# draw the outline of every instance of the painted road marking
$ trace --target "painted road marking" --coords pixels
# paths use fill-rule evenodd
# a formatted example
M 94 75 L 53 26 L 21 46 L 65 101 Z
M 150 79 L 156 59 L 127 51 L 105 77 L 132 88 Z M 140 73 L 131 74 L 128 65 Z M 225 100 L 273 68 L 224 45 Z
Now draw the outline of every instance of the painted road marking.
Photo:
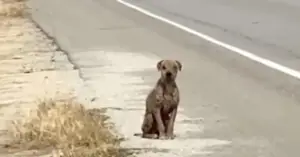
M 239 48 L 220 41 L 214 38 L 204 34 L 196 31 L 192 29 L 161 16 L 155 14 L 142 8 L 132 4 L 124 1 L 125 0 L 118 0 L 116 1 L 126 6 L 142 13 L 156 19 L 169 24 L 187 32 L 194 35 L 199 37 L 205 40 L 222 47 L 227 49 L 240 55 L 257 62 L 264 65 L 268 67 L 284 73 L 291 76 L 296 77 L 294 78 L 300 79 L 300 72 L 295 70 L 279 64 L 267 59 L 258 56 L 245 50 Z

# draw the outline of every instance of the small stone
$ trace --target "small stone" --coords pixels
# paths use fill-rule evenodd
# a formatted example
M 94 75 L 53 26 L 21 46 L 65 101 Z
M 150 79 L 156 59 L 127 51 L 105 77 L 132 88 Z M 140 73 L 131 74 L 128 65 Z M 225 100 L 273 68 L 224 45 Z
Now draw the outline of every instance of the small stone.
M 33 71 L 33 69 L 31 68 L 27 68 L 29 69 L 25 69 L 24 68 L 23 73 L 32 73 Z
M 16 60 L 24 58 L 21 56 L 13 56 L 12 59 L 16 59 Z

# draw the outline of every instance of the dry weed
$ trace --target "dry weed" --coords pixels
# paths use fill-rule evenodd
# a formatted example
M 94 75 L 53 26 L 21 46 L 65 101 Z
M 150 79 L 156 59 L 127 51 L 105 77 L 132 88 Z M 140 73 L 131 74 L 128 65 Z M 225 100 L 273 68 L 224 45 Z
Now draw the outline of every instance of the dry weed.
M 28 0 L 0 0 L 1 1 L 4 3 L 11 3 L 22 2 L 26 2 Z
M 25 15 L 27 6 L 26 5 L 26 0 L 0 0 L 0 17 L 23 17 Z
M 13 127 L 10 133 L 14 140 L 9 146 L 11 147 L 29 150 L 42 150 L 48 148 L 53 148 L 59 151 L 63 157 L 120 157 L 120 152 L 119 145 L 121 141 L 111 130 L 113 126 L 107 122 L 108 117 L 105 116 L 102 110 L 96 109 L 86 110 L 81 104 L 75 103 L 72 101 L 65 101 L 57 102 L 49 100 L 51 101 L 44 101 L 39 104 L 37 110 L 34 110 L 27 119 L 20 121 L 13 122 Z

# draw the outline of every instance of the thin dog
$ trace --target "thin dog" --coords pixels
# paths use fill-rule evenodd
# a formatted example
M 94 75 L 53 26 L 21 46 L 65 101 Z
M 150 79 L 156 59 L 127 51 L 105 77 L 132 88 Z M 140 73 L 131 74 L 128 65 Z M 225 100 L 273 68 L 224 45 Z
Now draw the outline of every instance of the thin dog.
M 159 139 L 175 139 L 174 130 L 174 123 L 176 118 L 178 106 L 180 101 L 179 90 L 175 81 L 177 76 L 178 71 L 182 71 L 182 64 L 177 60 L 162 60 L 157 63 L 157 69 L 161 72 L 161 76 L 157 82 L 155 88 L 151 90 L 146 99 L 146 108 L 142 125 L 141 129 L 142 129 L 142 138 Z

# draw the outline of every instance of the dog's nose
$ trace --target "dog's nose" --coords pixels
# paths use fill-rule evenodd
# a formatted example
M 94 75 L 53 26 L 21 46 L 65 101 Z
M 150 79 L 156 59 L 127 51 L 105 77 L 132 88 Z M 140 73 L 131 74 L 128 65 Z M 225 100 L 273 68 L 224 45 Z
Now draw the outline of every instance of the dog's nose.
M 168 77 L 169 77 L 173 74 L 171 72 L 167 72 L 166 75 Z

